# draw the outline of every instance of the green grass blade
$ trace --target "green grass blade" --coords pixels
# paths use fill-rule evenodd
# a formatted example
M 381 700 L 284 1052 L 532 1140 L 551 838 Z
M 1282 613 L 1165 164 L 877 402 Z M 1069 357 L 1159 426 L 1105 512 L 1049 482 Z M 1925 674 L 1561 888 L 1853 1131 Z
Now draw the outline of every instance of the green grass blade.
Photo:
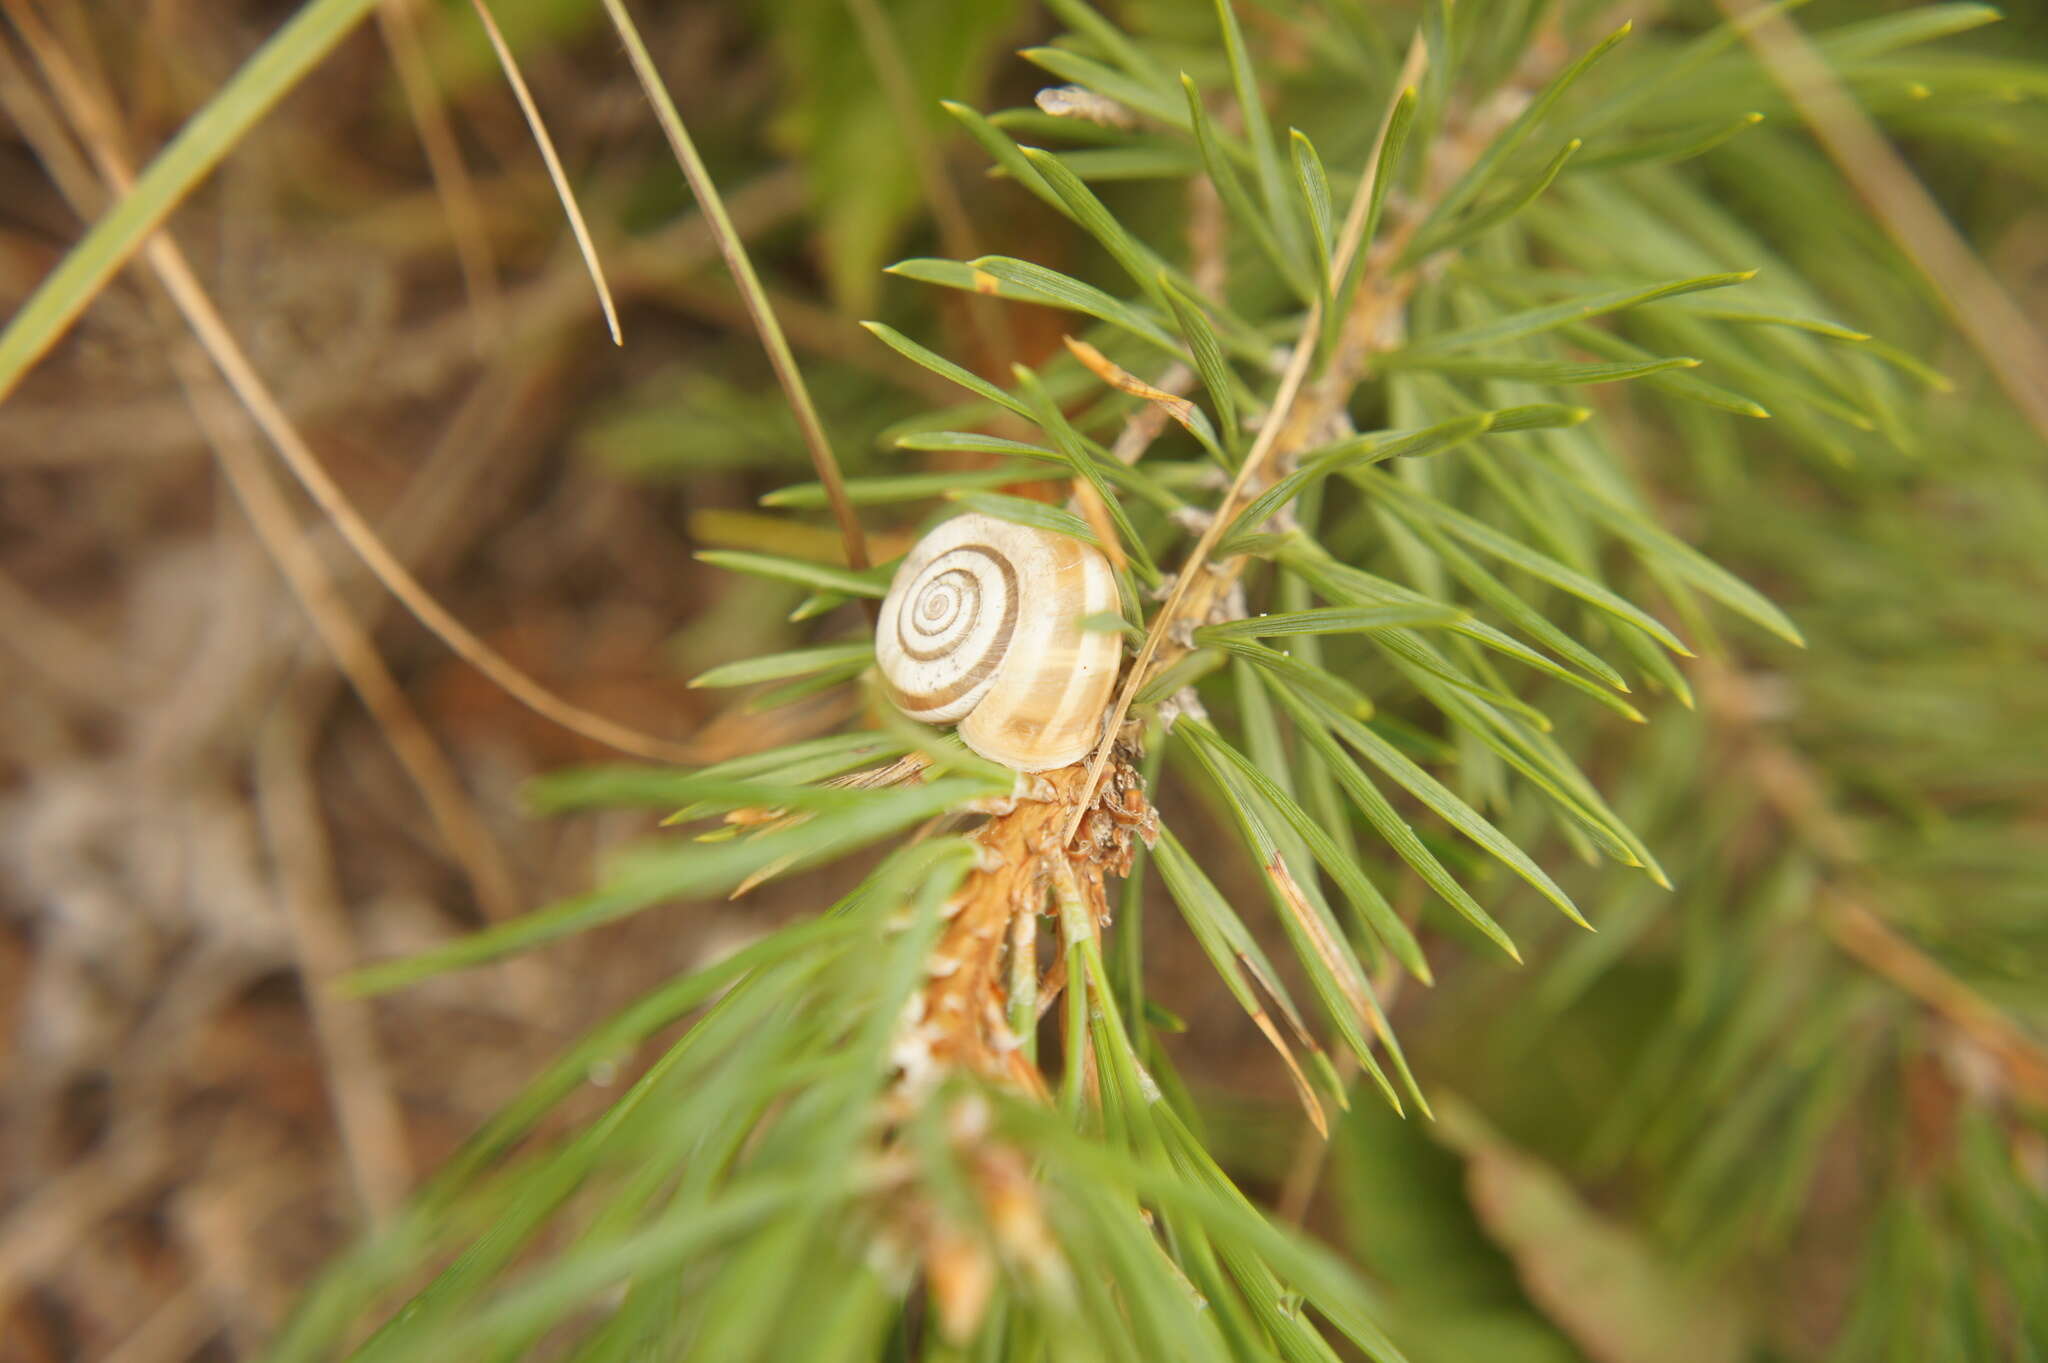
M 1313 281 L 1297 257 L 1284 247 L 1267 216 L 1257 207 L 1226 155 L 1226 143 L 1209 118 L 1196 83 L 1183 72 L 1181 80 L 1198 149 L 1208 175 L 1233 222 L 1249 233 L 1256 247 L 1304 304 L 1318 295 Z
M 1296 188 L 1304 206 L 1326 291 L 1333 287 L 1330 275 L 1335 232 L 1329 180 L 1321 158 L 1310 139 L 1298 129 L 1290 129 L 1290 143 Z
M 1746 282 L 1755 277 L 1755 270 L 1692 277 L 1641 288 L 1622 288 L 1529 309 L 1465 328 L 1429 334 L 1411 343 L 1404 351 L 1409 354 L 1439 354 L 1518 339 L 1566 325 L 1683 294 L 1728 287 Z
M 829 860 L 991 791 L 989 782 L 948 777 L 917 788 L 854 792 L 861 798 L 794 828 L 743 841 L 664 848 L 621 860 L 608 886 L 404 959 L 363 969 L 349 978 L 348 988 L 358 995 L 384 993 L 438 975 L 500 959 L 629 915 L 664 900 L 695 898 L 728 890 L 750 875 L 777 863 L 812 864 Z
M 968 491 L 958 494 L 953 499 L 969 510 L 980 512 L 1011 523 L 1060 534 L 1100 547 L 1100 543 L 1095 531 L 1084 518 L 1062 507 L 1029 499 L 993 493 Z
M 1448 626 L 1466 618 L 1464 612 L 1454 607 L 1429 604 L 1406 604 L 1376 607 L 1333 607 L 1260 615 L 1226 623 L 1201 627 L 1194 632 L 1198 643 L 1281 636 L 1360 632 L 1394 628 Z
M 1166 263 L 1118 221 L 1091 189 L 1053 154 L 1037 147 L 1022 147 L 1019 152 L 1047 184 L 1071 218 L 1100 243 L 1148 297 L 1165 313 L 1167 306 L 1156 281 L 1160 273 L 1167 270 Z
M 1046 479 L 1051 476 L 1040 466 L 1012 464 L 990 469 L 962 469 L 930 474 L 892 475 L 848 480 L 844 486 L 849 500 L 856 505 L 885 505 L 943 497 L 958 490 L 991 487 Z M 770 508 L 816 510 L 828 506 L 823 484 L 812 482 L 786 486 L 762 495 L 760 505 Z M 1047 457 L 1057 457 L 1048 449 Z
M 1064 81 L 1088 89 L 1132 110 L 1163 123 L 1185 129 L 1187 116 L 1184 106 L 1172 95 L 1170 87 L 1160 88 L 1064 49 L 1053 47 L 1034 47 L 1021 50 L 1018 55 Z
M 1574 596 L 1644 631 L 1681 656 L 1692 656 L 1691 651 L 1660 621 L 1600 584 L 1555 559 L 1394 480 L 1368 473 L 1360 479 L 1370 492 L 1397 503 L 1404 510 L 1432 522 L 1486 554 Z
M 1567 67 L 1544 88 L 1514 120 L 1496 137 L 1443 197 L 1418 231 L 1418 238 L 1426 238 L 1468 206 L 1545 119 L 1562 96 L 1598 61 L 1630 32 L 1633 25 L 1626 23 Z
M 312 0 L 258 49 L 150 162 L 129 193 L 100 218 L 0 332 L 0 400 L 12 392 L 28 369 L 45 353 L 159 226 L 260 120 L 376 6 L 378 0 Z
M 1433 978 L 1413 934 L 1358 865 L 1342 856 L 1328 833 L 1259 766 L 1199 721 L 1183 718 L 1175 732 L 1187 732 L 1218 759 L 1232 767 L 1266 805 L 1297 833 L 1327 874 L 1335 881 L 1364 921 L 1410 973 L 1426 983 Z
M 1349 754 L 1342 749 L 1307 703 L 1281 689 L 1279 698 L 1295 720 L 1298 732 L 1325 759 L 1340 785 L 1377 833 L 1450 907 L 1518 962 L 1522 959 L 1509 936 L 1448 871 Z
M 1241 449 L 1243 436 L 1235 394 L 1236 379 L 1224 356 L 1220 339 L 1202 308 L 1162 275 L 1160 287 L 1192 356 L 1196 370 L 1215 405 L 1221 437 L 1225 447 L 1235 456 Z
M 1407 353 L 1389 357 L 1383 367 L 1415 369 L 1454 377 L 1494 379 L 1557 385 L 1593 385 L 1630 380 L 1668 371 L 1697 368 L 1701 361 L 1690 357 L 1667 357 L 1636 363 L 1575 363 L 1475 356 Z
M 1436 528 L 1420 518 L 1390 508 L 1385 511 L 1426 545 L 1430 553 L 1471 592 L 1506 616 L 1510 623 L 1546 648 L 1619 691 L 1629 690 L 1621 673 L 1569 635 L 1454 544 Z M 1630 706 L 1611 697 L 1607 698 L 1618 712 L 1640 723 L 1643 717 Z

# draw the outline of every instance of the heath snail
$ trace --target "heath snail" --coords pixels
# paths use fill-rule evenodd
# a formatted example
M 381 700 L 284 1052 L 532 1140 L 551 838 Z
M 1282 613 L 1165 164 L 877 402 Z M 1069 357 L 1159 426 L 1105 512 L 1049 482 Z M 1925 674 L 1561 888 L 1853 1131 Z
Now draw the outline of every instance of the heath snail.
M 1048 770 L 1076 762 L 1092 751 L 1122 662 L 1119 633 L 1082 629 L 1082 619 L 1118 609 L 1118 590 L 1109 563 L 1095 547 L 1073 537 L 968 513 L 944 522 L 917 543 L 899 567 L 880 609 L 876 639 L 878 667 L 893 701 L 910 717 L 929 723 L 957 722 L 962 741 L 982 756 L 1022 772 Z

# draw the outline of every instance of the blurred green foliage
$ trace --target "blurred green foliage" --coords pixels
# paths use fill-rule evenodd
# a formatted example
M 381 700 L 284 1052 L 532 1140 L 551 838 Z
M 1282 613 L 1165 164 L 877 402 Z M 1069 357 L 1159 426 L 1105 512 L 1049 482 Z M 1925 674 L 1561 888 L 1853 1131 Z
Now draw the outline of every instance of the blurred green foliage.
M 823 244 L 821 263 L 833 299 L 850 313 L 872 313 L 878 293 L 880 268 L 897 250 L 911 224 L 928 211 L 915 164 L 919 140 L 933 141 L 942 129 L 939 100 L 977 98 L 1001 42 L 1016 26 L 1022 7 L 1014 0 L 900 0 L 881 9 L 911 88 L 900 95 L 920 122 L 904 128 L 898 102 L 883 88 L 893 69 L 864 34 L 849 0 L 770 0 L 761 7 L 769 36 L 783 60 L 787 94 L 774 128 L 775 139 L 801 157 L 808 177 Z

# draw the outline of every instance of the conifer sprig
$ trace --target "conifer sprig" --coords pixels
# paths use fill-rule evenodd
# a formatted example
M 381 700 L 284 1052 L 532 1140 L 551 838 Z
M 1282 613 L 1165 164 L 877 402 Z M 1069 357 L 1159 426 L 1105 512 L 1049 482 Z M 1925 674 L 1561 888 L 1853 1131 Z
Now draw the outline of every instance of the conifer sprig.
M 1149 993 L 1142 904 L 1155 881 L 1342 1168 L 1383 1108 L 1428 1119 L 1488 1177 L 1516 1166 L 1437 1079 L 1451 1062 L 1405 1049 L 1387 1012 L 1404 976 L 1454 992 L 1454 943 L 1485 945 L 1467 981 L 1529 956 L 1528 1027 L 1475 1026 L 1467 1041 L 1542 1060 L 1534 1040 L 1639 957 L 1669 950 L 1649 1037 L 1607 1089 L 1588 1163 L 1644 1176 L 1657 1229 L 1709 1259 L 1786 1236 L 1844 1115 L 1895 1101 L 1890 1070 L 1993 1076 L 1943 1112 L 1943 1148 L 1886 1195 L 1884 1305 L 1856 1310 L 1843 1338 L 1869 1341 L 1930 1300 L 1981 1294 L 1957 1330 L 2004 1344 L 2041 1334 L 2039 1227 L 2010 1211 L 2041 1148 L 2042 1052 L 2026 1016 L 1988 964 L 1883 896 L 1887 850 L 1843 852 L 1811 812 L 1831 795 L 1771 739 L 1725 668 L 1713 604 L 1745 622 L 1742 648 L 1799 644 L 1821 592 L 1794 617 L 1678 534 L 1662 482 L 1743 508 L 1719 536 L 1781 583 L 1770 510 L 1742 500 L 1759 443 L 1848 501 L 1849 468 L 1939 447 L 1918 404 L 1947 380 L 1872 330 L 1901 304 L 1881 241 L 1778 118 L 1769 83 L 1741 46 L 1754 15 L 1693 34 L 1590 32 L 1576 7 L 1424 5 L 1413 36 L 1367 6 L 1294 7 L 1254 28 L 1220 2 L 1209 53 L 1054 0 L 1071 33 L 1024 56 L 1072 87 L 1026 111 L 948 110 L 1001 171 L 989 194 L 1028 193 L 1092 245 L 1070 272 L 981 248 L 897 264 L 896 277 L 974 294 L 983 319 L 1017 301 L 1068 313 L 1075 333 L 1027 365 L 949 360 L 902 317 L 869 330 L 964 401 L 896 428 L 896 446 L 1001 461 L 976 471 L 841 478 L 787 341 L 638 38 L 628 47 L 733 262 L 812 450 L 817 481 L 770 494 L 771 507 L 833 513 L 844 561 L 781 546 L 707 551 L 704 562 L 800 590 L 792 620 L 845 619 L 887 591 L 853 509 L 910 536 L 903 507 L 966 508 L 1099 544 L 1117 566 L 1122 608 L 1082 623 L 1136 642 L 1091 761 L 1023 780 L 872 700 L 859 727 L 697 771 L 643 766 L 563 773 L 536 791 L 548 807 L 651 806 L 672 824 L 589 893 L 354 979 L 371 992 L 494 961 L 674 899 L 729 893 L 882 846 L 879 864 L 832 904 L 622 1011 L 473 1140 L 404 1217 L 333 1269 L 274 1347 L 276 1359 L 511 1356 L 1323 1360 L 1344 1346 L 1389 1361 L 1438 1322 L 1373 1291 L 1315 1240 L 1275 1227 L 1220 1167 L 1222 1142 L 1161 1038 L 1183 1024 Z M 1 393 L 249 126 L 369 5 L 316 0 L 182 134 L 0 337 Z M 865 681 L 872 654 L 865 631 L 830 633 L 698 674 L 769 709 Z M 1983 21 L 1978 6 L 1939 6 L 1821 34 L 1815 50 L 1881 107 L 1923 43 Z M 1970 117 L 2039 73 L 1946 58 L 1927 67 Z M 541 1133 L 587 1071 L 652 1054 L 596 1121 Z M 1189 243 L 1145 229 L 1182 180 L 1209 214 Z M 895 61 L 882 5 L 852 7 L 883 64 Z M 1568 868 L 1562 850 L 1642 871 L 1620 882 Z M 1265 59 L 1265 27 L 1286 31 L 1306 70 Z M 1710 156 L 1741 188 L 1712 193 L 1690 163 Z M 1068 509 L 1018 495 L 1050 479 L 1075 490 Z M 1673 725 L 1659 692 L 1691 705 L 1698 680 L 1706 715 Z M 1503 1245 L 1577 1243 L 1489 1223 Z M 2001 830 L 1985 841 L 2014 862 L 2034 855 Z

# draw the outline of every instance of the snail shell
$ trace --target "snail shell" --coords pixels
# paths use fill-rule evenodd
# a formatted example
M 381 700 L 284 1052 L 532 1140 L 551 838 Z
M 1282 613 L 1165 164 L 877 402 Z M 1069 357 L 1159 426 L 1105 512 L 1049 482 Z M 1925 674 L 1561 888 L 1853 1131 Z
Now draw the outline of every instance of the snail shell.
M 1067 765 L 1086 756 L 1096 743 L 1121 662 L 1121 639 L 1115 632 L 1082 630 L 1081 619 L 1119 607 L 1111 566 L 1097 549 L 1075 538 L 974 513 L 947 520 L 920 540 L 901 564 L 880 609 L 875 642 L 879 669 L 892 699 L 910 717 L 929 723 L 957 722 L 959 735 L 976 753 L 1019 771 L 1039 771 Z

